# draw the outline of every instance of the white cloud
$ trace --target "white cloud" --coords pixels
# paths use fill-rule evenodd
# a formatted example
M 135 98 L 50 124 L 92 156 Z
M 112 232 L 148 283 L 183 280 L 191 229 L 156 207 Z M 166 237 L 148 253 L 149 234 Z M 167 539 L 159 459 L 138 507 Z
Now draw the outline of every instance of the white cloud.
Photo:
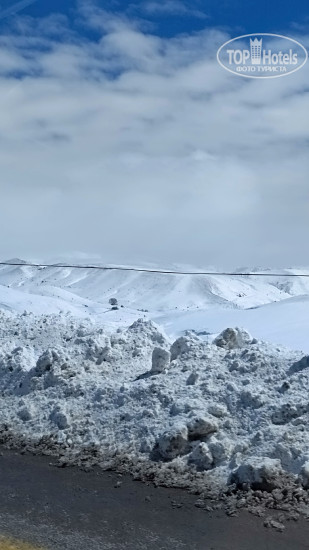
M 109 261 L 134 261 L 144 259 L 226 265 L 262 264 L 277 265 L 304 263 L 304 247 L 307 230 L 306 202 L 309 194 L 308 183 L 309 98 L 307 88 L 309 66 L 288 77 L 263 82 L 238 78 L 224 71 L 216 62 L 216 48 L 229 37 L 213 28 L 193 35 L 164 39 L 148 34 L 124 18 L 119 19 L 85 5 L 79 15 L 87 18 L 85 23 L 101 30 L 101 38 L 95 42 L 76 35 L 69 29 L 65 18 L 59 18 L 62 40 L 55 32 L 55 17 L 36 23 L 29 18 L 15 22 L 19 29 L 1 38 L 0 69 L 0 119 L 1 205 L 0 228 L 2 236 L 0 256 L 42 256 L 78 250 L 101 254 Z M 32 39 L 25 30 L 32 29 Z

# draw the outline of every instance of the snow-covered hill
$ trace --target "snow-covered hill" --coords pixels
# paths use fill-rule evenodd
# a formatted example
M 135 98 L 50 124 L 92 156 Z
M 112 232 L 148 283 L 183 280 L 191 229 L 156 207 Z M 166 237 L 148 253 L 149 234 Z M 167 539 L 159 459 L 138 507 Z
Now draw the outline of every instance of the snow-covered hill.
M 25 265 L 0 266 L 0 308 L 21 312 L 25 310 L 35 313 L 47 313 L 68 312 L 77 317 L 91 316 L 113 329 L 118 326 L 126 326 L 139 317 L 154 319 L 174 338 L 189 328 L 201 333 L 216 334 L 228 326 L 241 325 L 255 333 L 259 337 L 295 348 L 309 349 L 309 278 L 283 276 L 290 274 L 309 273 L 308 269 L 288 269 L 276 270 L 282 277 L 271 277 L 272 270 L 255 268 L 253 276 L 183 275 L 111 270 L 95 270 L 87 267 L 79 269 L 56 266 L 43 268 Z M 112 311 L 109 303 L 110 297 L 118 300 L 119 309 Z M 182 271 L 197 271 L 193 266 L 182 267 Z M 25 263 L 18 259 L 11 259 L 11 263 Z M 242 268 L 237 271 L 243 273 L 249 272 L 248 268 Z M 270 274 L 264 277 L 257 275 L 262 271 Z M 180 266 L 169 266 L 173 271 Z

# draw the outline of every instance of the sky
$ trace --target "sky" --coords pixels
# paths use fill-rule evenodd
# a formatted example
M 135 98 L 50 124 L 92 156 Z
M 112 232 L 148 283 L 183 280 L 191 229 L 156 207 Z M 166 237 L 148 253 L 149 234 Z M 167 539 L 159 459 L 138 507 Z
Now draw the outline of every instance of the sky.
M 48 259 L 92 256 L 107 262 L 139 264 L 148 262 L 161 266 L 174 264 L 231 268 L 242 266 L 283 267 L 307 265 L 308 236 L 309 172 L 309 62 L 299 71 L 283 78 L 259 80 L 241 78 L 224 70 L 217 62 L 216 51 L 226 40 L 247 33 L 267 32 L 286 35 L 309 47 L 309 9 L 306 1 L 259 2 L 235 0 L 214 1 L 148 0 L 130 3 L 122 1 L 1 0 L 0 6 L 0 258 Z

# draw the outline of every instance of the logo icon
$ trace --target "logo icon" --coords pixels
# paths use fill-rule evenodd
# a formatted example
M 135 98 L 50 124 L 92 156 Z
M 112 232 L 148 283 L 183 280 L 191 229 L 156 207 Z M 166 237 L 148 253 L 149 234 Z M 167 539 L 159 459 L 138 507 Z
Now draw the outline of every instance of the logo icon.
M 308 53 L 305 47 L 295 39 L 279 35 L 268 33 L 257 33 L 253 34 L 243 35 L 232 39 L 224 43 L 217 51 L 217 59 L 220 65 L 226 70 L 239 76 L 250 78 L 275 78 L 288 75 L 302 68 L 308 60 Z
M 250 45 L 251 61 L 253 65 L 260 65 L 261 61 L 262 44 L 262 40 L 263 39 L 259 40 L 256 38 L 254 40 L 250 39 Z

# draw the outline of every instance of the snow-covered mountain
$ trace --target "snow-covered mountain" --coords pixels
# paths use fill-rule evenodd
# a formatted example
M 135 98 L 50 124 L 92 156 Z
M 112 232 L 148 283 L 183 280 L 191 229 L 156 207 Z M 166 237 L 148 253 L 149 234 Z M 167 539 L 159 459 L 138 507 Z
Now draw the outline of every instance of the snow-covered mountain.
M 150 317 L 165 327 L 166 331 L 175 336 L 187 329 L 202 333 L 218 333 L 228 325 L 241 325 L 254 332 L 256 336 L 293 347 L 309 348 L 309 278 L 283 276 L 290 274 L 309 273 L 309 269 L 283 269 L 273 271 L 267 268 L 241 269 L 235 271 L 240 273 L 255 272 L 254 276 L 184 275 L 112 270 L 94 270 L 86 266 L 82 269 L 59 267 L 40 267 L 24 265 L 0 265 L 0 308 L 21 312 L 46 313 L 69 312 L 78 317 L 92 316 L 113 328 L 118 325 L 126 325 L 138 317 Z M 111 310 L 109 298 L 117 298 L 119 310 Z M 171 270 L 196 271 L 194 267 L 173 266 Z M 12 264 L 26 262 L 16 259 L 7 260 Z M 270 276 L 274 272 L 284 275 L 280 277 Z M 261 272 L 270 274 L 264 277 L 258 276 Z

